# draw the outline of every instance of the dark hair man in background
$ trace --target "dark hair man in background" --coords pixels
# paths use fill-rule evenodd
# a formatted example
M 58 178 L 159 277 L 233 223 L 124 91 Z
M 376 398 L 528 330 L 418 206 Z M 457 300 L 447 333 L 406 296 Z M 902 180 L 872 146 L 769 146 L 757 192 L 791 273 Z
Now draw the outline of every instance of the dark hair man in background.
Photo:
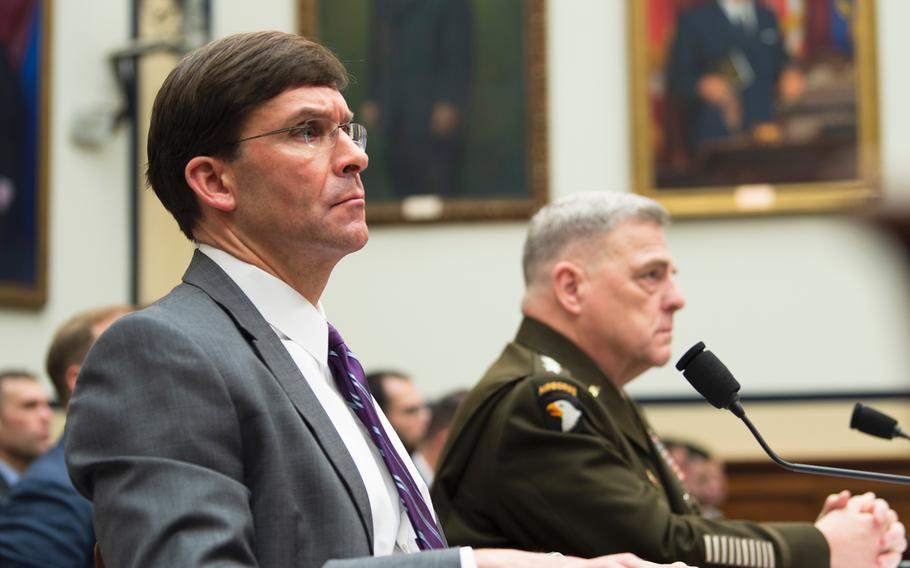
M 337 262 L 367 243 L 364 190 L 359 174 L 367 167 L 366 130 L 355 122 L 341 91 L 347 83 L 346 70 L 325 47 L 289 33 L 262 32 L 232 35 L 187 54 L 165 80 L 153 106 L 148 139 L 148 179 L 157 196 L 198 248 L 179 286 L 150 307 L 120 319 L 100 338 L 86 360 L 69 409 L 66 458 L 75 486 L 93 501 L 97 536 L 106 562 L 116 568 L 159 566 L 256 566 L 277 568 L 323 566 L 453 567 L 474 561 L 480 567 L 512 565 L 648 566 L 641 560 L 601 559 L 588 562 L 513 551 L 448 548 L 435 520 L 427 493 L 402 445 L 386 431 L 357 359 L 327 319 L 319 299 Z
M 48 449 L 51 440 L 50 431 L 52 415 L 48 393 L 35 375 L 23 370 L 0 371 L 0 497 L 4 496 L 31 464 Z
M 64 460 L 64 444 L 61 440 L 55 447 L 34 462 L 8 494 L 6 501 L 0 503 L 0 565 L 41 568 L 52 567 L 82 568 L 92 566 L 94 536 L 91 504 L 76 492 L 69 478 Z M 46 369 L 54 385 L 59 402 L 65 408 L 76 382 L 82 362 L 94 342 L 116 318 L 132 310 L 126 306 L 115 306 L 92 310 L 74 316 L 59 328 L 50 346 L 46 360 Z
M 464 389 L 459 389 L 443 396 L 432 403 L 430 408 L 431 416 L 423 441 L 419 445 L 417 451 L 412 454 L 415 465 L 428 486 L 432 485 L 442 452 L 448 437 L 452 421 L 459 404 L 463 401 L 468 391 Z
M 425 436 L 430 419 L 431 413 L 423 397 L 417 389 L 410 377 L 398 371 L 381 371 L 367 374 L 366 378 L 376 401 L 409 454 L 413 454 Z
M 688 441 L 663 437 L 663 443 L 670 457 L 670 465 L 680 478 L 684 487 L 697 505 L 699 514 L 704 517 L 712 519 L 720 519 L 724 516 L 721 508 L 726 501 L 727 493 L 727 482 L 724 461 L 714 456 L 703 447 Z
M 792 523 L 760 524 L 742 521 L 714 521 L 702 518 L 685 498 L 684 489 L 659 450 L 662 445 L 638 407 L 622 388 L 649 368 L 665 364 L 670 357 L 674 314 L 685 305 L 662 228 L 670 222 L 666 210 L 653 200 L 633 194 L 602 192 L 572 195 L 545 206 L 532 219 L 525 244 L 523 263 L 526 289 L 522 304 L 524 319 L 516 336 L 459 408 L 433 489 L 440 518 L 453 542 L 482 546 L 537 546 L 584 556 L 627 550 L 656 562 L 678 558 L 695 565 L 764 568 L 850 568 L 896 566 L 906 546 L 904 527 L 886 503 L 870 494 L 852 498 L 846 493 L 828 499 L 815 525 Z

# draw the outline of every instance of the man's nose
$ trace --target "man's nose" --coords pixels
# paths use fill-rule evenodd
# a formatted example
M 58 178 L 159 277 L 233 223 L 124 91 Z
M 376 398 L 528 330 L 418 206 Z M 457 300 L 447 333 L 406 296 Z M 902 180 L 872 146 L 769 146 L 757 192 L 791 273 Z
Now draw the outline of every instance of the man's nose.
M 335 164 L 336 171 L 336 175 L 352 175 L 363 171 L 368 167 L 369 159 L 365 150 L 355 143 L 351 136 L 343 131 L 339 131 L 334 150 L 335 150 L 337 160 Z
M 681 309 L 685 306 L 686 301 L 681 289 L 675 277 L 670 277 L 670 285 L 665 297 L 664 306 L 666 310 L 677 311 Z

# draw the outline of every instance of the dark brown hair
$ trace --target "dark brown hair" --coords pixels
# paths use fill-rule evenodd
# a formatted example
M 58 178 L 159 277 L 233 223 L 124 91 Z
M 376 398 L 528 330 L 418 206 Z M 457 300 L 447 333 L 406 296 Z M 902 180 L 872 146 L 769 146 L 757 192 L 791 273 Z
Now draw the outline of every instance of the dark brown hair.
M 132 307 L 124 305 L 119 305 L 95 309 L 75 315 L 59 327 L 50 345 L 45 362 L 46 370 L 54 386 L 59 403 L 65 407 L 68 403 L 70 394 L 69 387 L 66 382 L 66 371 L 72 365 L 81 365 L 85 357 L 97 338 L 94 333 L 95 326 L 115 317 L 132 311 Z
M 342 63 L 325 47 L 296 35 L 280 32 L 239 33 L 212 42 L 186 55 L 167 77 L 154 102 L 147 144 L 148 161 L 147 181 L 162 203 L 175 218 L 182 232 L 192 240 L 194 225 L 199 215 L 199 207 L 194 194 L 183 177 L 186 164 L 195 156 L 210 156 L 230 160 L 236 157 L 238 138 L 248 116 L 259 106 L 290 88 L 302 86 L 329 86 L 341 91 L 348 85 L 348 75 Z
M 38 382 L 38 376 L 31 372 L 23 369 L 4 369 L 0 371 L 0 403 L 2 403 L 3 397 L 3 386 L 6 381 L 11 380 L 28 380 Z
M 385 380 L 392 377 L 410 381 L 412 380 L 408 375 L 398 371 L 386 369 L 372 372 L 365 375 L 368 384 L 372 394 L 378 405 L 383 412 L 388 412 L 389 400 L 384 385 Z
M 429 440 L 442 430 L 450 427 L 459 406 L 467 396 L 468 392 L 466 389 L 459 389 L 446 394 L 431 405 L 431 417 L 424 438 Z

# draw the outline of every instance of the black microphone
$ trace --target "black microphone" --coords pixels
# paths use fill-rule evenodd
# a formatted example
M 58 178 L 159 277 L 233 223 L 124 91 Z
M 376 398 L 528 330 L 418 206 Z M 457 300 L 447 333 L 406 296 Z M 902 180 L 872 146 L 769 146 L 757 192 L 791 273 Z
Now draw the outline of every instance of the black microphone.
M 902 484 L 910 484 L 910 477 L 857 470 L 795 463 L 784 460 L 773 451 L 747 416 L 739 398 L 740 385 L 726 366 L 710 351 L 706 350 L 704 343 L 699 342 L 687 351 L 679 360 L 676 367 L 700 394 L 715 407 L 730 410 L 744 422 L 760 445 L 770 458 L 782 468 L 796 472 Z
M 892 439 L 896 437 L 910 438 L 898 425 L 895 419 L 875 409 L 860 403 L 856 403 L 851 417 L 850 428 L 855 429 L 870 435 L 886 439 Z
M 699 341 L 684 354 L 677 363 L 676 367 L 699 393 L 716 408 L 729 410 L 739 417 L 743 419 L 745 412 L 739 400 L 738 392 L 741 386 L 724 364 L 711 352 L 706 350 L 703 342 Z

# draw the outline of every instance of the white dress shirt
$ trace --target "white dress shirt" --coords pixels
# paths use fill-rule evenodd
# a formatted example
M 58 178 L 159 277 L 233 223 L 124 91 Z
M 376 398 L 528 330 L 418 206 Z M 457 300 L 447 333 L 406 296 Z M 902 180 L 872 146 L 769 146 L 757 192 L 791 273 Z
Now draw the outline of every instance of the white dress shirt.
M 282 280 L 217 248 L 200 243 L 199 250 L 216 263 L 239 287 L 274 330 L 329 417 L 351 456 L 365 486 L 370 504 L 374 537 L 374 556 L 417 551 L 416 535 L 398 496 L 397 490 L 384 462 L 362 423 L 351 410 L 336 386 L 328 365 L 328 331 L 326 318 L 321 303 L 314 306 Z M 428 490 L 400 441 L 381 410 L 376 406 L 377 413 L 393 445 L 414 479 L 431 511 L 432 506 Z M 476 566 L 471 548 L 461 550 L 463 568 Z
M 2 477 L 6 483 L 8 487 L 10 487 L 15 484 L 18 480 L 20 476 L 18 472 L 1 459 L 0 462 L 0 477 Z
M 731 23 L 741 25 L 747 33 L 751 33 L 755 31 L 757 24 L 757 16 L 755 6 L 751 0 L 741 1 L 743 0 L 720 0 L 720 6 Z

